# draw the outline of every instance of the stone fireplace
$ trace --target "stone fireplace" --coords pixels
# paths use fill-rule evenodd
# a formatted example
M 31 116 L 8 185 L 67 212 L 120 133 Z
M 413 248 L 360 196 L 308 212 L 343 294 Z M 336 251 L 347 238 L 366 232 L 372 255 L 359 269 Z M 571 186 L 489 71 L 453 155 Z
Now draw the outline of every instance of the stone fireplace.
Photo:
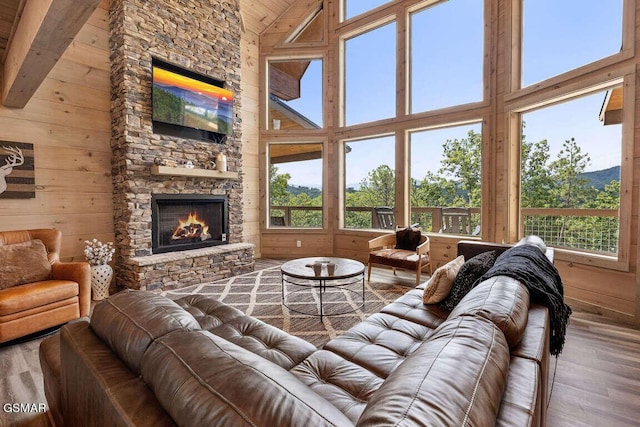
M 114 191 L 114 219 L 117 254 L 115 259 L 116 286 L 137 289 L 170 289 L 209 281 L 254 270 L 254 246 L 243 241 L 242 170 L 242 151 L 241 124 L 238 115 L 241 106 L 240 77 L 240 15 L 238 1 L 192 0 L 187 7 L 182 0 L 112 0 L 110 4 L 110 31 L 112 98 L 112 171 Z M 234 117 L 233 132 L 220 141 L 213 142 L 167 135 L 153 130 L 151 108 L 152 58 L 222 81 L 234 96 Z M 167 209 L 172 216 L 178 205 L 175 201 L 189 199 L 181 208 L 181 214 L 188 213 L 182 225 L 174 219 L 157 219 L 158 209 Z M 208 169 L 218 154 L 226 155 L 228 172 L 220 172 Z M 206 222 L 207 229 L 189 218 L 190 213 L 200 222 Z M 208 212 L 203 211 L 205 204 L 219 205 Z M 173 228 L 170 235 L 166 235 L 167 228 Z M 171 238 L 177 230 L 178 238 Z

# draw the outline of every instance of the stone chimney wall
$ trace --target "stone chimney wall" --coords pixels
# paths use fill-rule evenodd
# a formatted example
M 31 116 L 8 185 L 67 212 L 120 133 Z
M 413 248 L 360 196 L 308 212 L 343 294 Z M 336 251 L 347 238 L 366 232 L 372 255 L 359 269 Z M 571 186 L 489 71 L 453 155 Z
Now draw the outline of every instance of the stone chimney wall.
M 240 80 L 240 14 L 238 1 L 202 0 L 111 0 L 110 21 L 112 134 L 111 143 L 113 153 L 112 170 L 114 189 L 114 218 L 116 241 L 116 285 L 143 289 L 131 268 L 131 258 L 151 256 L 152 237 L 151 222 L 151 194 L 226 194 L 229 202 L 229 243 L 243 242 L 241 127 L 239 116 L 241 105 Z M 222 81 L 234 95 L 234 119 L 233 134 L 226 137 L 225 143 L 220 144 L 153 133 L 151 116 L 152 62 L 153 57 Z M 239 172 L 239 179 L 207 179 L 177 176 L 157 176 L 150 173 L 156 159 L 174 162 L 179 165 L 190 161 L 198 168 L 205 168 L 220 151 L 227 155 L 228 171 Z

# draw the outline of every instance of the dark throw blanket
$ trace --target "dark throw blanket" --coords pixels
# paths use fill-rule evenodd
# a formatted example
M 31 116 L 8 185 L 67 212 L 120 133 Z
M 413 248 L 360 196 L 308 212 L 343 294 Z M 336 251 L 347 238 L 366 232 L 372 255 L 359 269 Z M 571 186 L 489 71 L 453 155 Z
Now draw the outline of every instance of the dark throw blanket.
M 561 353 L 565 340 L 566 328 L 572 311 L 570 307 L 564 303 L 562 282 L 557 270 L 540 249 L 531 245 L 521 245 L 509 249 L 500 255 L 493 266 L 482 277 L 478 283 L 491 277 L 502 275 L 516 279 L 529 289 L 531 301 L 548 307 L 550 314 L 551 335 L 550 340 L 550 353 L 557 356 Z

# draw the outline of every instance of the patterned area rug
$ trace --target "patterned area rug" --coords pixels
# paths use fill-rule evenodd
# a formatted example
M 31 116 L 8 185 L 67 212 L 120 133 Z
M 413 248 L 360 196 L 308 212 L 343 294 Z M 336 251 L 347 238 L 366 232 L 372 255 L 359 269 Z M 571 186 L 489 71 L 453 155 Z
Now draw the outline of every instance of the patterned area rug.
M 362 283 L 345 288 L 328 288 L 323 295 L 324 315 L 321 322 L 319 315 L 319 297 L 317 289 L 300 287 L 291 290 L 296 292 L 287 298 L 287 304 L 291 309 L 282 304 L 282 287 L 280 267 L 275 266 L 261 270 L 213 282 L 162 292 L 167 298 L 176 299 L 190 294 L 208 295 L 235 307 L 250 315 L 287 332 L 302 338 L 319 347 L 331 339 L 363 320 L 371 314 L 378 312 L 385 306 L 411 289 L 410 287 L 385 283 L 365 282 L 365 305 L 361 308 L 362 300 L 359 295 L 362 291 Z M 349 311 L 348 313 L 327 315 L 325 313 L 335 313 Z M 316 315 L 301 314 L 293 310 L 300 311 Z

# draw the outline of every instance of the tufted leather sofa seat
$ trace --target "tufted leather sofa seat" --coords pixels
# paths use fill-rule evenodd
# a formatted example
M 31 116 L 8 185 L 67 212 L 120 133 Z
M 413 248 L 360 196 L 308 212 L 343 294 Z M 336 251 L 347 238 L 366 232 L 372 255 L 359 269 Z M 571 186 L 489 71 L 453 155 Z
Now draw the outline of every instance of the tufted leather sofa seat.
M 444 323 L 436 331 L 433 336 L 408 357 L 405 362 L 392 372 L 382 386 L 373 396 L 358 421 L 358 425 L 376 425 L 380 426 L 403 425 L 447 426 L 494 426 L 506 383 L 509 366 L 509 354 L 506 340 L 497 327 L 489 320 L 473 316 L 461 316 Z
M 385 378 L 404 361 L 407 356 L 415 351 L 435 330 L 385 313 L 378 313 L 371 316 L 341 335 L 330 341 L 324 346 L 325 350 L 331 351 L 369 370 L 381 378 Z
M 129 291 L 114 295 L 97 305 L 91 318 L 66 325 L 59 335 L 43 340 L 40 356 L 46 384 L 60 381 L 61 395 L 48 400 L 52 411 L 57 411 L 67 425 L 167 425 L 340 426 L 405 425 L 446 426 L 545 426 L 546 413 L 549 329 L 547 308 L 530 304 L 527 288 L 513 279 L 502 276 L 487 280 L 472 290 L 451 313 L 422 303 L 422 288 L 414 289 L 329 342 L 320 349 L 209 297 L 187 296 L 174 302 L 149 292 Z M 56 351 L 60 358 L 56 376 Z
M 202 328 L 258 355 L 288 370 L 295 366 L 316 350 L 315 346 L 300 338 L 287 334 L 282 331 L 245 314 L 239 310 L 209 297 L 198 295 L 192 295 L 174 301 L 181 307 L 190 313 L 198 322 Z

